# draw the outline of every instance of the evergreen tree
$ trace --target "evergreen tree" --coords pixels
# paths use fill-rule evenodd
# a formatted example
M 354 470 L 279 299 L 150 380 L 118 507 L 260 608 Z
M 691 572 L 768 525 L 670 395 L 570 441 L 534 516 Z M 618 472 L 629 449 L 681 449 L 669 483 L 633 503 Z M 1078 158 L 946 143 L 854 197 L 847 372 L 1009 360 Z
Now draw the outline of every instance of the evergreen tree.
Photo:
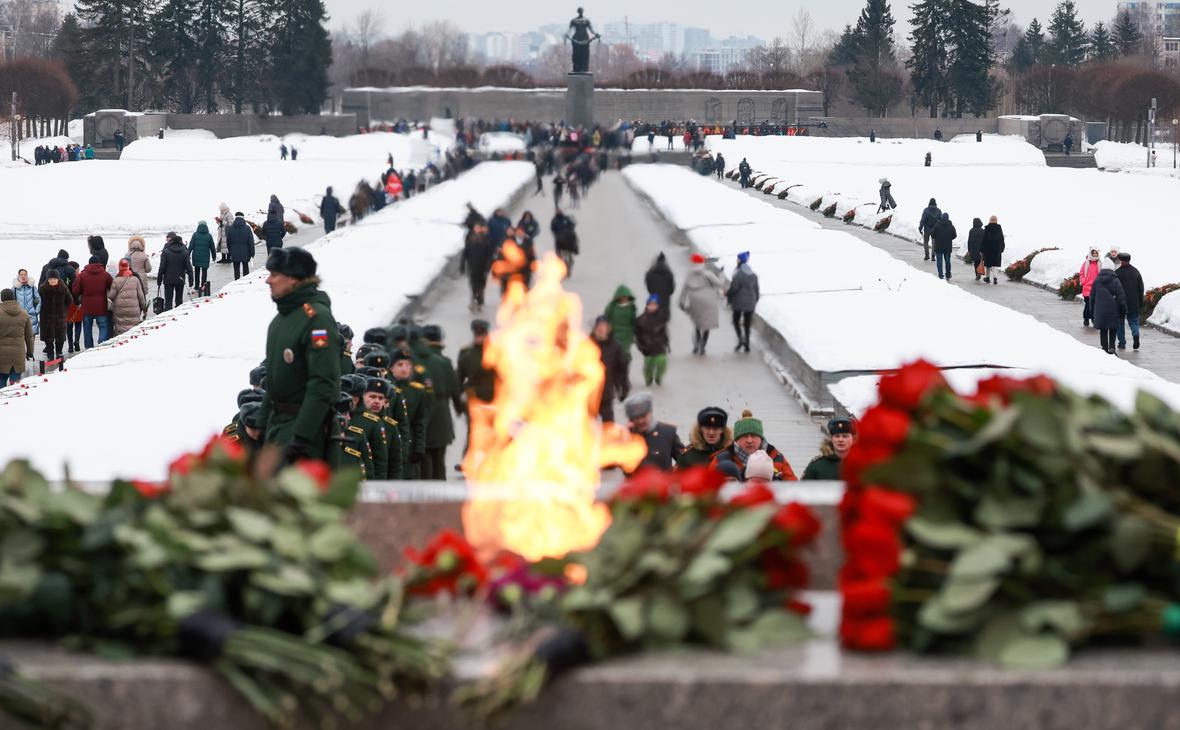
M 284 114 L 318 114 L 327 95 L 328 82 L 327 71 L 331 61 L 331 42 L 325 26 L 326 12 L 322 0 L 280 0 L 275 7 L 280 14 L 270 50 L 270 76 L 273 86 L 270 90 L 278 109 Z
M 847 24 L 836 42 L 828 54 L 827 61 L 828 66 L 851 66 L 856 63 L 858 39 L 852 26 Z
M 51 56 L 62 61 L 68 74 L 78 87 L 80 94 L 78 107 L 82 109 L 100 108 L 104 100 L 98 95 L 99 85 L 95 65 L 88 60 L 88 47 L 83 29 L 74 13 L 68 13 L 63 18 L 51 50 Z
M 1015 74 L 1025 73 L 1035 65 L 1035 60 L 1031 49 L 1025 37 L 1021 36 L 1014 45 L 1013 50 L 1008 62 L 1008 67 L 1011 72 Z
M 893 27 L 895 23 L 888 0 L 867 0 L 865 8 L 861 12 L 854 34 L 855 39 L 853 68 L 848 72 L 852 83 L 854 100 L 874 115 L 884 116 L 890 107 L 901 98 L 901 82 L 896 70 L 896 53 L 894 48 Z
M 1142 35 L 1138 26 L 1128 10 L 1124 10 L 1116 16 L 1113 28 L 1113 43 L 1119 56 L 1129 56 L 1137 54 L 1140 50 Z
M 1076 69 L 1086 59 L 1088 40 L 1084 24 L 1079 17 L 1073 0 L 1062 0 L 1054 10 L 1049 26 L 1051 55 L 1053 62 Z
M 258 80 L 263 71 L 262 62 L 269 51 L 262 32 L 262 10 L 257 0 L 230 0 L 227 22 L 230 37 L 226 56 L 227 68 L 221 85 L 225 96 L 232 101 L 234 113 L 241 114 L 247 104 L 257 109 L 260 98 L 259 92 L 260 84 Z
M 195 55 L 194 62 L 197 87 L 205 105 L 205 113 L 215 113 L 218 109 L 218 97 L 229 85 L 224 76 L 230 69 L 227 57 L 231 49 L 230 22 L 234 5 L 233 0 L 195 0 Z
M 115 106 L 122 103 L 122 95 L 127 78 L 124 53 L 124 41 L 128 27 L 128 18 L 133 4 L 131 0 L 76 0 L 74 4 L 74 14 L 79 25 L 79 35 L 80 47 L 75 56 L 97 72 L 90 76 L 89 94 L 96 106 Z
M 913 28 L 911 32 L 912 56 L 906 63 L 911 72 L 911 80 L 916 98 L 923 106 L 927 107 L 932 118 L 937 117 L 946 99 L 949 88 L 948 70 L 950 63 L 948 50 L 950 38 L 945 21 L 951 10 L 951 0 L 921 0 L 911 7 L 913 15 L 911 22 Z
M 953 96 L 956 116 L 961 116 L 966 112 L 980 117 L 989 110 L 994 100 L 996 87 L 991 72 L 995 64 L 995 49 L 991 33 L 993 8 L 976 4 L 970 0 L 951 0 L 951 11 L 946 17 L 949 38 L 953 46 L 948 71 L 949 88 Z
M 1046 54 L 1045 37 L 1042 26 L 1035 17 L 1030 23 L 1024 34 L 1023 39 L 1026 43 L 1028 55 L 1031 60 L 1030 66 L 1044 63 L 1046 59 Z
M 150 33 L 150 47 L 155 79 L 160 80 L 154 94 L 157 105 L 169 107 L 181 113 L 194 113 L 202 104 L 202 90 L 197 82 L 196 55 L 195 0 L 166 0 L 151 20 Z
M 1100 21 L 1095 24 L 1090 34 L 1089 41 L 1089 60 L 1100 62 L 1108 60 L 1116 56 L 1117 52 L 1113 37 L 1106 24 Z

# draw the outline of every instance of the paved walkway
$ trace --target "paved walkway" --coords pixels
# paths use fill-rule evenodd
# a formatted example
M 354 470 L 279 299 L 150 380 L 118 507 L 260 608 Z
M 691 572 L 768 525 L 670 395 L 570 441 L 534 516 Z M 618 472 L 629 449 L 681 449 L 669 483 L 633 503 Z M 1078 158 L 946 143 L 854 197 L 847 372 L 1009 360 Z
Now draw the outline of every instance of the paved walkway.
M 818 450 L 820 434 L 810 417 L 782 386 L 757 353 L 736 354 L 731 351 L 736 342 L 725 311 L 721 312 L 723 328 L 713 333 L 707 358 L 692 356 L 692 330 L 688 317 L 675 309 L 671 322 L 672 351 L 664 386 L 653 388 L 657 418 L 677 426 L 682 440 L 686 441 L 699 409 L 716 404 L 730 413 L 731 425 L 744 408 L 763 420 L 768 440 L 785 454 L 798 475 Z M 680 284 L 688 271 L 687 250 L 670 239 L 669 230 L 626 184 L 619 172 L 606 172 L 582 202 L 581 210 L 570 211 L 577 221 L 582 253 L 566 286 L 582 298 L 587 329 L 619 284 L 627 284 L 641 301 L 646 298 L 644 274 L 658 253 L 665 251 Z M 447 338 L 446 352 L 453 360 L 470 339 L 467 280 L 454 272 L 427 296 L 421 322 L 442 324 Z M 529 197 L 511 213 L 515 221 L 525 209 L 532 209 L 543 229 L 536 246 L 539 256 L 554 249 L 548 228 L 552 215 L 552 198 Z M 492 322 L 499 299 L 499 288 L 489 285 L 484 317 Z M 631 371 L 633 393 L 642 389 L 642 358 L 635 351 Z M 459 421 L 456 429 L 459 438 L 448 454 L 448 465 L 459 463 L 465 426 Z
M 956 253 L 952 261 L 953 276 L 951 283 L 977 296 L 1031 316 L 1089 345 L 1099 347 L 1099 332 L 1082 326 L 1082 302 L 1064 302 L 1053 292 L 1032 285 L 1013 282 L 1004 277 L 999 285 L 987 285 L 976 281 L 970 266 L 961 262 L 962 251 Z M 751 188 L 747 193 L 776 206 L 815 220 L 825 228 L 846 232 L 923 271 L 935 272 L 934 261 L 923 261 L 922 244 L 891 235 L 877 233 L 861 226 L 846 224 L 836 218 L 828 218 L 803 206 L 769 196 Z M 1127 331 L 1127 350 L 1117 352 L 1119 356 L 1170 381 L 1180 382 L 1180 339 L 1156 329 L 1141 327 L 1141 351 L 1131 350 L 1131 335 Z M 964 248 L 967 228 L 957 226 Z M 726 185 L 740 189 L 738 182 L 724 181 Z

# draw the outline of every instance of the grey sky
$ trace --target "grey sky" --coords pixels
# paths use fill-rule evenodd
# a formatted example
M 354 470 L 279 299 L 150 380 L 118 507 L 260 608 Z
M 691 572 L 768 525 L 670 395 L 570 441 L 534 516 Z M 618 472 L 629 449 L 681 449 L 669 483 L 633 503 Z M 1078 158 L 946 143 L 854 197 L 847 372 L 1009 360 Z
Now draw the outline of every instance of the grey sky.
M 855 20 L 864 4 L 863 0 L 806 0 L 790 2 L 772 2 L 765 0 L 741 3 L 719 3 L 715 0 L 682 0 L 670 3 L 636 3 L 631 0 L 585 0 L 586 15 L 598 24 L 628 17 L 632 22 L 673 21 L 683 25 L 708 28 L 714 36 L 753 35 L 769 39 L 778 36 L 789 37 L 791 30 L 791 20 L 800 7 L 807 8 L 813 16 L 819 29 L 838 29 Z M 545 0 L 510 0 L 506 2 L 477 2 L 473 0 L 440 0 L 392 4 L 384 0 L 325 0 L 333 29 L 350 22 L 363 9 L 381 10 L 385 16 L 387 31 L 400 31 L 412 22 L 417 25 L 436 20 L 450 20 L 469 32 L 506 31 L 527 31 L 548 23 L 565 22 L 575 14 L 578 0 L 563 4 Z M 1007 0 L 1019 23 L 1026 24 L 1033 17 L 1039 17 L 1044 24 L 1058 0 Z M 1108 21 L 1115 13 L 1116 0 L 1074 0 L 1088 27 L 1098 20 Z M 912 0 L 892 3 L 900 37 L 908 34 L 909 6 Z

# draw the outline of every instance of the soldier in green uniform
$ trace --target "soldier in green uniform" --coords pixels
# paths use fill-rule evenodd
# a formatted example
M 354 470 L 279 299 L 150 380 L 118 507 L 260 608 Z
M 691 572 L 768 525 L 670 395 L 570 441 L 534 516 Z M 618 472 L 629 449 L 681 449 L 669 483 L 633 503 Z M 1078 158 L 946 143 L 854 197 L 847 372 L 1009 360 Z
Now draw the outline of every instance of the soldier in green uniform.
M 368 411 L 364 403 L 364 398 L 367 380 L 363 377 L 356 374 L 341 376 L 341 389 L 352 397 L 352 408 L 350 413 L 349 430 L 355 433 L 363 433 L 367 444 L 366 471 L 370 479 L 388 479 L 388 465 L 389 453 L 388 438 L 385 426 L 380 417 Z
M 455 370 L 450 360 L 444 354 L 443 329 L 438 325 L 426 325 L 423 330 L 427 358 L 424 363 L 433 391 L 431 414 L 427 424 L 425 457 L 422 478 L 426 480 L 446 480 L 446 450 L 456 437 L 450 408 L 454 408 L 457 413 L 462 413 L 462 400 Z
M 363 335 L 363 343 L 368 344 L 375 345 L 388 350 L 389 332 L 386 328 L 379 327 L 367 329 Z
M 367 368 L 372 368 L 379 372 L 378 377 L 387 377 L 391 360 L 389 355 L 383 349 L 375 349 L 367 354 L 364 359 L 364 366 Z
M 423 384 L 411 379 L 414 371 L 414 362 L 410 352 L 400 351 L 392 354 L 391 373 L 395 384 L 406 404 L 408 438 L 406 468 L 406 478 L 418 480 L 421 476 L 421 463 L 424 457 L 426 428 L 430 407 L 429 394 Z
M 856 432 L 855 423 L 848 419 L 831 419 L 827 426 L 828 435 L 821 444 L 821 453 L 808 464 L 801 478 L 805 480 L 824 480 L 835 481 L 840 479 L 841 463 L 856 441 Z
M 252 461 L 262 445 L 262 424 L 259 419 L 261 408 L 260 402 L 247 402 L 240 407 L 237 421 L 238 425 L 233 432 L 223 434 L 224 438 L 231 442 L 240 444 L 245 450 L 248 460 Z
M 264 396 L 264 392 L 250 388 L 239 391 L 236 401 L 239 410 L 232 416 L 231 421 L 222 431 L 223 436 L 231 436 L 239 433 L 241 428 L 240 421 L 241 407 L 249 403 L 260 404 Z
M 690 434 L 690 445 L 676 460 L 677 468 L 685 469 L 697 466 L 708 466 L 716 452 L 730 447 L 734 441 L 732 431 L 727 425 L 728 413 L 719 407 L 709 406 L 698 412 L 697 421 Z
M 252 369 L 249 374 L 249 384 L 252 389 L 260 392 L 266 390 L 266 368 L 264 364 Z
M 340 360 L 339 335 L 327 295 L 318 288 L 317 265 L 311 254 L 300 248 L 274 249 L 265 266 L 270 273 L 266 281 L 278 310 L 267 331 L 266 360 L 268 388 L 262 402 L 262 418 L 266 425 L 264 441 L 283 448 L 285 460 L 289 463 L 305 458 L 333 460 L 336 451 L 330 447 L 330 438 L 335 435 L 332 409 L 339 396 Z
M 349 394 L 341 391 L 334 409 L 334 416 L 341 435 L 332 437 L 333 442 L 337 445 L 338 452 L 336 463 L 339 468 L 354 467 L 360 471 L 362 480 L 368 478 L 372 464 L 372 457 L 362 428 L 350 425 L 351 413 L 353 401 Z
M 472 344 L 461 349 L 457 359 L 456 375 L 458 391 L 462 394 L 464 401 L 461 411 L 466 415 L 468 423 L 468 432 L 464 455 L 470 446 L 470 409 L 473 405 L 477 406 L 490 404 L 494 398 L 496 374 L 494 370 L 485 367 L 483 363 L 484 346 L 490 329 L 489 322 L 477 318 L 471 324 L 473 339 Z
M 364 405 L 367 414 L 379 418 L 386 437 L 387 465 L 387 478 L 391 480 L 403 478 L 403 466 L 404 454 L 399 421 L 390 415 L 390 398 L 392 387 L 387 380 L 379 378 L 371 378 L 366 381 L 364 396 Z M 404 412 L 404 402 L 399 398 L 397 403 Z
M 341 375 L 354 374 L 355 368 L 352 357 L 352 342 L 354 335 L 353 330 L 346 324 L 342 323 L 338 323 L 338 328 L 341 340 Z

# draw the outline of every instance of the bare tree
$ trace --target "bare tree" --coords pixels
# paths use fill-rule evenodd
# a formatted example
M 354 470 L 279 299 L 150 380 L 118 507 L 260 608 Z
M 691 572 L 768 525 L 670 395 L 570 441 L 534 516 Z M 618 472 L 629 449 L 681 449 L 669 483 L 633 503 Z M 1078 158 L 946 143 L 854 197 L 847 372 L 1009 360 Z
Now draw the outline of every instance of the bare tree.
M 356 17 L 350 35 L 359 52 L 359 61 L 362 68 L 368 68 L 370 64 L 370 52 L 374 44 L 384 36 L 384 15 L 378 10 L 366 9 Z
M 776 37 L 769 46 L 764 45 L 758 46 L 750 50 L 747 56 L 745 68 L 758 74 L 789 71 L 791 67 L 791 50 L 781 37 Z
M 809 69 L 814 65 L 816 54 L 816 46 L 818 35 L 813 17 L 806 8 L 800 8 L 792 20 L 791 43 L 799 71 Z
M 60 23 L 58 3 L 36 2 L 32 0 L 9 0 L 0 3 L 0 26 L 9 32 L 7 54 L 13 58 L 28 57 L 44 57 L 48 55 Z
M 422 44 L 422 53 L 425 64 L 437 71 L 442 68 L 460 66 L 466 62 L 468 53 L 467 36 L 455 25 L 448 21 L 435 21 L 424 26 L 420 36 Z
M 545 47 L 533 65 L 533 74 L 538 81 L 547 82 L 553 82 L 562 80 L 569 69 L 569 54 L 566 48 L 558 44 L 554 44 Z

